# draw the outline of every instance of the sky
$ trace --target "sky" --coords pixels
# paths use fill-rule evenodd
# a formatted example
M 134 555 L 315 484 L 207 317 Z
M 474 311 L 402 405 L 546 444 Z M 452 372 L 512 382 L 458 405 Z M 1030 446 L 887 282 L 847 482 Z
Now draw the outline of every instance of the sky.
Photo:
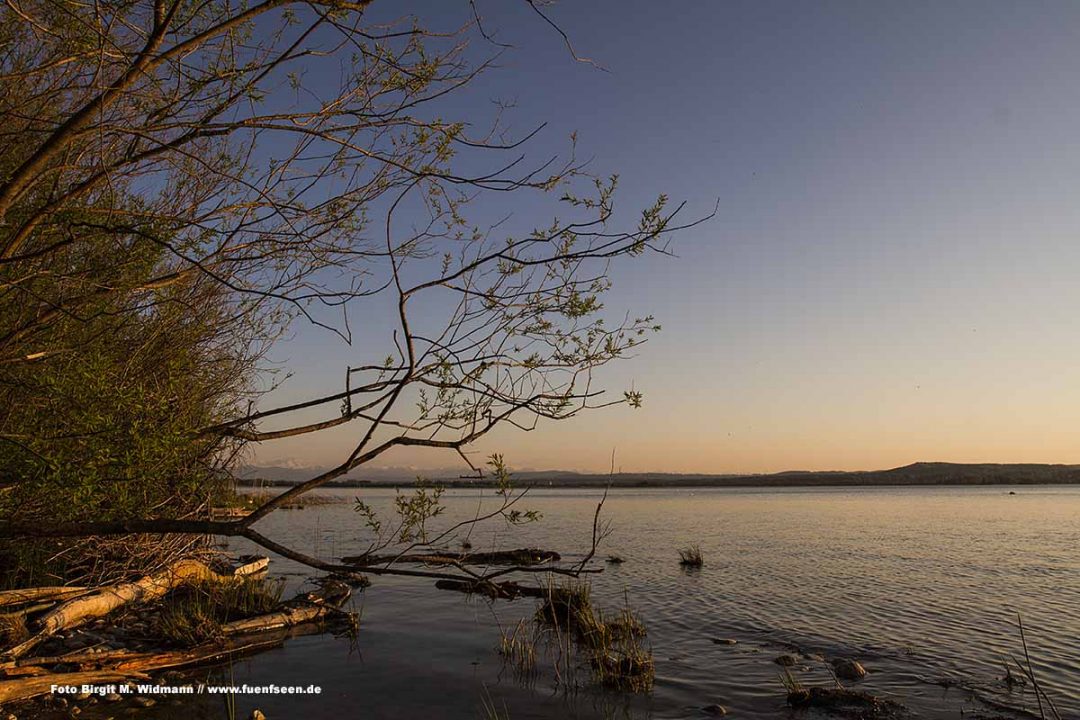
M 619 207 L 641 208 L 663 191 L 697 217 L 718 209 L 713 220 L 674 236 L 672 257 L 653 255 L 615 268 L 607 308 L 655 315 L 664 328 L 632 358 L 599 374 L 604 387 L 644 391 L 644 407 L 607 409 L 528 432 L 498 432 L 475 447 L 477 457 L 500 451 L 515 468 L 608 471 L 614 451 L 616 468 L 628 472 L 768 472 L 795 469 L 878 469 L 919 461 L 1080 463 L 1080 285 L 1076 282 L 1080 261 L 1080 82 L 1080 5 L 1069 2 L 611 2 L 560 3 L 548 8 L 578 52 L 604 68 L 573 60 L 561 38 L 524 4 L 476 0 L 487 30 L 514 47 L 461 96 L 447 100 L 447 111 L 480 121 L 496 99 L 515 101 L 509 119 L 516 129 L 549 123 L 526 148 L 533 158 L 564 150 L 571 131 L 595 170 L 620 174 Z M 345 365 L 386 357 L 373 325 L 350 346 L 319 328 L 296 326 L 271 357 L 293 376 L 266 404 L 338 391 Z M 254 462 L 331 465 L 341 461 L 360 429 L 347 429 L 256 447 Z M 415 11 L 429 25 L 449 27 L 468 19 L 468 2 L 395 3 L 393 12 Z M 377 463 L 429 468 L 454 466 L 454 457 L 432 450 L 400 450 Z M 517 220 L 542 224 L 550 217 L 527 200 L 512 208 Z

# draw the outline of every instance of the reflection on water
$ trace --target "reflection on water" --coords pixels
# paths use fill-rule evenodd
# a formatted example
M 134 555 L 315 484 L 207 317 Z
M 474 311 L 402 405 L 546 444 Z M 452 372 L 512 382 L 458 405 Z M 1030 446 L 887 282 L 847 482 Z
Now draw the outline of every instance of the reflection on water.
M 627 560 L 592 578 L 597 603 L 617 609 L 626 596 L 647 622 L 657 668 L 656 688 L 648 696 L 630 697 L 584 689 L 572 694 L 554 690 L 551 672 L 525 687 L 502 669 L 496 650 L 500 630 L 533 613 L 533 600 L 494 604 L 434 589 L 430 581 L 378 577 L 358 601 L 363 615 L 358 649 L 328 636 L 306 636 L 230 668 L 236 682 L 322 685 L 320 698 L 239 697 L 239 717 L 260 706 L 270 718 L 335 717 L 391 718 L 414 717 L 479 718 L 486 699 L 511 718 L 695 718 L 716 702 L 740 718 L 789 717 L 773 658 L 794 648 L 811 655 L 858 657 L 871 673 L 860 688 L 900 700 L 926 718 L 957 718 L 960 710 L 989 710 L 974 700 L 973 692 L 1012 705 L 1034 708 L 1033 696 L 1006 690 L 1000 658 L 1021 653 L 1014 613 L 1022 612 L 1036 672 L 1066 718 L 1080 715 L 1080 488 L 991 487 L 776 490 L 613 490 L 604 509 L 614 528 L 599 556 L 615 552 Z M 498 524 L 472 533 L 474 551 L 530 545 L 558 550 L 571 562 L 574 550 L 587 550 L 598 493 L 588 491 L 534 491 L 524 504 L 545 514 L 542 523 L 517 529 Z M 349 504 L 277 513 L 258 525 L 266 534 L 326 558 L 359 553 L 367 541 Z M 448 492 L 447 524 L 476 511 L 476 492 Z M 808 661 L 792 670 L 804 685 L 831 681 L 822 663 Z M 678 548 L 700 543 L 705 565 L 688 573 L 679 566 Z M 393 490 L 365 491 L 365 500 L 382 508 L 392 504 Z M 308 572 L 276 558 L 272 566 L 300 581 Z M 710 638 L 735 639 L 737 644 L 715 644 Z M 330 491 L 351 498 L 356 491 Z

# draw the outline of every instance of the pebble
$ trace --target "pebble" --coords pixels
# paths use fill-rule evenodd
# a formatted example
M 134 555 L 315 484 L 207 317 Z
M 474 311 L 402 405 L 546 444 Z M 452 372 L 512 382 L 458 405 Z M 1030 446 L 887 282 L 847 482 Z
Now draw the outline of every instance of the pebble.
M 738 643 L 738 640 L 730 638 L 714 638 L 716 637 L 710 639 L 714 644 L 723 645 L 734 645 Z
M 104 700 L 111 702 L 119 702 L 122 698 L 120 694 L 114 693 L 109 693 L 104 696 Z
M 707 713 L 714 716 L 724 716 L 728 714 L 726 707 L 718 704 L 714 704 L 703 707 L 702 710 Z
M 74 699 L 81 702 L 87 700 L 91 697 L 91 693 L 87 692 L 83 692 L 76 694 Z
M 259 710 L 255 709 L 250 716 L 249 720 L 267 720 L 266 716 Z
M 156 704 L 156 702 L 153 698 L 142 696 L 133 698 L 133 703 L 141 707 L 150 707 Z

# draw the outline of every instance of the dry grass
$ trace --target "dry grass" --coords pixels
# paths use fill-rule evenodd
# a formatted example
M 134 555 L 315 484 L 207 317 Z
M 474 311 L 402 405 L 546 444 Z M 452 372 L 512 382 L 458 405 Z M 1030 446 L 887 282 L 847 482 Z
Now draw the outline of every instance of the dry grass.
M 532 678 L 536 672 L 537 644 L 538 638 L 537 625 L 521 619 L 514 628 L 502 631 L 498 651 L 505 663 L 512 667 L 517 678 L 523 680 Z
M 699 568 L 703 566 L 703 556 L 699 545 L 694 544 L 679 550 L 680 560 L 680 565 L 684 567 L 695 568 Z
M 11 647 L 27 640 L 31 635 L 26 623 L 26 617 L 24 613 L 20 612 L 7 613 L 0 614 L 0 648 Z
M 283 587 L 283 581 L 261 578 L 244 578 L 238 582 L 224 583 L 202 583 L 184 587 L 170 594 L 163 602 L 156 621 L 156 631 L 165 639 L 183 646 L 195 645 L 219 636 L 222 625 L 231 621 L 252 617 L 272 612 L 280 604 Z
M 583 653 L 592 671 L 594 680 L 605 687 L 640 692 L 651 690 L 655 674 L 654 660 L 650 649 L 643 643 L 647 632 L 644 622 L 628 607 L 621 609 L 611 621 L 605 620 L 602 612 L 592 606 L 589 584 L 578 580 L 572 580 L 559 586 L 550 586 L 546 597 L 539 606 L 536 617 L 538 623 L 553 629 L 556 634 L 572 638 Z M 567 652 L 561 656 L 565 663 L 571 662 L 571 654 L 566 647 Z

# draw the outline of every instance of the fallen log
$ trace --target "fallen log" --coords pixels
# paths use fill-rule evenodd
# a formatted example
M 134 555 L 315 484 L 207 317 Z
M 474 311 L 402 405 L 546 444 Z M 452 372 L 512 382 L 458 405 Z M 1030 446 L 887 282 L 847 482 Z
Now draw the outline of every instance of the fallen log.
M 133 582 L 123 583 L 96 589 L 62 603 L 39 618 L 35 622 L 36 633 L 29 639 L 7 650 L 4 655 L 11 659 L 19 658 L 41 642 L 57 632 L 75 627 L 89 620 L 105 616 L 120 607 L 132 602 L 146 602 L 160 598 L 181 585 L 203 582 L 224 583 L 265 571 L 269 559 L 259 558 L 246 563 L 229 574 L 218 573 L 199 560 L 180 560 L 161 572 L 143 577 Z
M 19 659 L 0 665 L 0 670 L 10 679 L 0 680 L 0 703 L 29 699 L 50 692 L 52 685 L 100 684 L 147 677 L 146 673 L 214 663 L 280 646 L 288 635 L 277 631 L 319 621 L 342 612 L 338 608 L 351 594 L 350 586 L 338 580 L 325 580 L 317 590 L 300 594 L 285 603 L 275 612 L 226 624 L 222 628 L 223 635 L 232 637 L 203 643 L 193 648 L 150 652 L 139 652 L 123 649 L 103 652 L 79 651 L 58 656 Z M 79 668 L 76 672 L 48 672 L 43 665 L 73 665 Z M 252 638 L 251 633 L 274 633 L 272 638 Z
M 248 634 L 291 627 L 306 623 L 317 622 L 333 615 L 337 615 L 341 612 L 336 607 L 321 605 L 311 605 L 306 607 L 300 606 L 288 607 L 276 612 L 251 618 L 230 622 L 221 627 L 224 635 Z
M 246 639 L 209 642 L 189 649 L 150 653 L 145 653 L 138 657 L 129 658 L 107 666 L 108 670 L 139 674 L 154 671 L 183 668 L 189 666 L 210 664 L 231 659 L 238 656 L 262 651 L 280 646 L 284 640 L 284 636 L 258 640 Z M 62 678 L 67 674 L 59 674 L 55 677 Z
M 149 679 L 144 675 L 136 673 L 102 672 L 83 672 L 59 674 L 52 673 L 13 680 L 0 681 L 0 704 L 28 699 L 51 693 L 53 685 L 62 684 L 78 685 L 89 684 L 119 683 L 132 679 Z
M 137 653 L 101 668 L 75 672 L 51 672 L 0 681 L 0 704 L 28 699 L 49 693 L 54 685 L 72 685 L 117 683 L 134 679 L 149 680 L 148 672 L 175 669 L 196 665 L 210 664 L 280 646 L 284 638 L 276 638 L 269 640 L 250 640 L 207 643 L 190 649 L 150 653 Z
M 443 579 L 436 582 L 435 587 L 439 589 L 456 591 L 471 594 L 481 594 L 494 599 L 515 599 L 519 597 L 531 597 L 542 598 L 547 596 L 547 591 L 542 588 L 519 584 L 513 581 L 496 582 L 488 581 L 453 580 Z
M 560 554 L 554 551 L 532 548 L 521 548 L 512 550 L 474 553 L 470 552 L 451 552 L 411 553 L 399 555 L 364 555 L 343 557 L 342 562 L 360 567 L 386 564 L 391 562 L 420 563 L 434 565 L 465 564 L 478 565 L 511 565 L 528 566 L 561 560 Z
M 53 586 L 3 591 L 0 591 L 0 607 L 10 606 L 61 600 L 88 592 L 91 589 L 83 587 Z
M 0 663 L 0 673 L 9 676 L 21 674 L 21 668 L 63 665 L 71 665 L 81 669 L 98 668 L 105 666 L 112 662 L 142 656 L 148 653 L 122 648 L 109 650 L 89 649 L 78 650 L 60 655 L 24 657 L 17 660 Z
M 315 591 L 299 594 L 291 600 L 285 602 L 279 610 L 271 613 L 227 623 L 221 628 L 224 635 L 234 635 L 293 627 L 297 625 L 319 621 L 331 616 L 341 615 L 339 608 L 351 595 L 351 590 L 348 584 L 340 580 L 325 579 Z

